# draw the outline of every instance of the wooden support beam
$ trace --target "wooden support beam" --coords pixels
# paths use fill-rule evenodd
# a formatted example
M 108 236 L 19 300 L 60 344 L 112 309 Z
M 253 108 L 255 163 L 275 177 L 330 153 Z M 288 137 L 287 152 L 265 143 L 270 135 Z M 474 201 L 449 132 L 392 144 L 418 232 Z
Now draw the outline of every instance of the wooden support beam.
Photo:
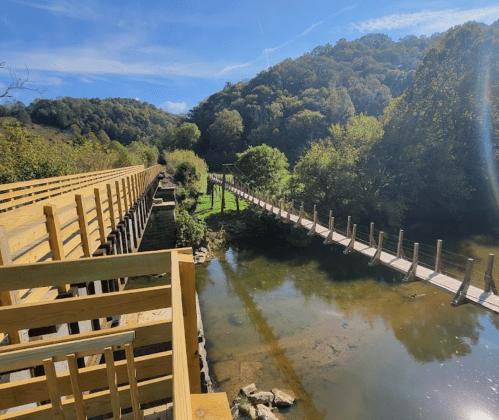
M 294 202 L 295 202 L 293 198 L 291 201 L 291 214 L 294 215 L 295 215 L 295 213 Z
M 404 231 L 400 229 L 399 234 L 397 248 L 397 258 L 404 258 L 405 256 L 403 248 L 403 237 Z
M 87 417 L 85 413 L 85 406 L 83 398 L 83 393 L 81 387 L 78 368 L 76 355 L 74 353 L 68 355 L 67 358 L 73 395 L 75 403 L 75 408 L 77 420 L 87 420 Z
M 185 255 L 178 254 L 179 264 L 179 268 L 182 296 L 182 305 L 184 316 L 185 334 L 187 358 L 189 376 L 190 390 L 191 394 L 196 393 L 201 393 L 199 354 L 196 301 L 195 267 L 192 255 Z
M 376 251 L 368 265 L 373 266 L 379 264 L 381 254 L 383 245 L 384 236 L 384 232 L 380 230 L 378 241 L 378 246 Z
M 419 243 L 414 243 L 413 254 L 413 259 L 410 267 L 403 279 L 402 281 L 406 283 L 413 282 L 418 280 L 417 276 L 418 260 L 419 247 Z
M 378 247 L 377 246 L 374 237 L 374 224 L 372 221 L 370 224 L 369 245 L 369 247 L 374 248 Z
M 437 242 L 437 248 L 435 260 L 435 272 L 440 273 L 441 273 L 441 262 L 442 244 L 442 240 L 439 239 Z
M 132 184 L 130 178 L 130 176 L 127 176 L 126 179 L 127 184 L 128 200 L 129 208 L 128 206 L 128 211 L 130 211 L 133 206 L 135 201 L 133 197 Z
M 96 207 L 98 222 L 101 245 L 106 243 L 106 237 L 104 223 L 104 219 L 103 212 L 102 203 L 100 195 L 100 189 L 95 187 L 94 192 Z
M 129 211 L 129 209 L 131 205 L 131 202 L 129 206 L 129 204 L 127 196 L 127 190 L 125 177 L 121 179 L 122 183 L 123 196 L 124 204 L 124 214 L 126 215 Z
M 286 223 L 290 223 L 291 221 L 291 213 L 292 205 L 290 202 L 287 207 L 287 209 L 286 220 L 285 218 Z
M 223 165 L 223 170 L 222 189 L 221 208 L 221 214 L 223 214 L 225 206 L 225 196 L 226 178 L 226 167 L 227 166 Z
M 471 277 L 472 269 L 474 261 L 473 259 L 469 258 L 466 265 L 465 272 L 463 280 L 456 293 L 452 301 L 451 302 L 451 306 L 456 307 L 461 305 L 467 302 L 466 293 L 471 282 Z
M 52 258 L 54 261 L 59 260 L 64 260 L 65 258 L 60 225 L 57 210 L 57 206 L 48 204 L 44 206 L 44 211 L 46 218 L 47 229 L 49 236 L 49 240 L 50 246 L 52 253 Z M 70 285 L 68 284 L 61 284 L 57 287 L 60 293 L 66 293 L 69 291 Z
M 86 210 L 82 194 L 76 194 L 75 198 L 77 209 L 78 221 L 79 225 L 83 251 L 84 257 L 91 257 L 90 239 L 88 229 L 88 223 L 86 215 Z
M 484 278 L 484 285 L 485 283 L 484 291 L 485 293 L 489 293 L 492 291 L 493 294 L 498 295 L 498 292 L 493 279 L 493 268 L 494 254 L 488 254 L 487 266 Z
M 57 386 L 57 377 L 55 368 L 53 360 L 49 358 L 44 360 L 43 363 L 47 384 L 49 391 L 53 417 L 57 420 L 64 420 L 65 418 L 61 402 L 61 398 L 58 391 Z
M 347 238 L 351 238 L 351 216 L 348 216 L 347 222 L 346 235 Z
M 120 400 L 118 391 L 118 387 L 116 371 L 114 361 L 113 351 L 111 347 L 106 347 L 104 351 L 106 365 L 106 369 L 109 387 L 113 416 L 113 420 L 121 420 L 122 417 L 121 412 Z
M 312 226 L 307 234 L 310 236 L 314 235 L 316 231 L 317 221 L 318 217 L 316 207 L 316 205 L 314 205 L 313 214 L 313 222 Z
M 281 219 L 282 217 L 282 204 L 283 204 L 281 199 L 280 198 L 277 202 L 278 210 L 276 217 L 276 219 Z

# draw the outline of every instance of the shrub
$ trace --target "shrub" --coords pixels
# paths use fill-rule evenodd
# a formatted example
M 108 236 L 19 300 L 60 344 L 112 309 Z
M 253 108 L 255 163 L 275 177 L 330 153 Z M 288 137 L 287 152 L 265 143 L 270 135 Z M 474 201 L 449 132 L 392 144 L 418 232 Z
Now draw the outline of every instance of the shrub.
M 175 150 L 174 152 L 168 153 L 165 156 L 167 172 L 173 175 L 175 179 L 183 184 L 186 189 L 200 193 L 206 192 L 206 180 L 208 168 L 204 160 L 198 157 L 193 151 L 187 150 Z
M 177 247 L 199 247 L 204 239 L 206 231 L 206 223 L 200 217 L 190 215 L 187 211 L 183 210 L 178 212 L 176 219 L 177 237 Z

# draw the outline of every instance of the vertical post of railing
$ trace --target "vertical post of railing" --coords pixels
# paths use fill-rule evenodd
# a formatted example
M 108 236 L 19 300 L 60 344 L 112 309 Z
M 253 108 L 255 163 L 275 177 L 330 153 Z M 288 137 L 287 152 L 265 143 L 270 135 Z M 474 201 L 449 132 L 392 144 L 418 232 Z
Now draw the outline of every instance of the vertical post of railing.
M 351 216 L 348 216 L 347 223 L 346 234 L 346 238 L 350 238 L 351 236 Z
M 376 248 L 376 243 L 374 237 L 374 224 L 372 221 L 370 224 L 369 245 L 369 247 L 374 248 Z
M 63 246 L 59 219 L 58 217 L 57 206 L 48 204 L 44 206 L 44 212 L 46 217 L 47 229 L 48 230 L 50 247 L 52 252 L 52 260 L 64 260 L 65 258 Z M 59 293 L 68 293 L 70 286 L 69 284 L 63 284 L 58 286 Z
M 403 246 L 403 235 L 404 231 L 400 229 L 399 234 L 399 235 L 397 247 L 397 258 L 402 258 L 404 257 Z
M 437 246 L 435 262 L 435 272 L 440 273 L 441 271 L 441 262 L 442 244 L 442 240 L 438 239 L 440 240 L 437 240 Z
M 328 235 L 325 239 L 323 243 L 325 244 L 329 244 L 333 243 L 334 225 L 334 219 L 332 210 L 330 210 L 329 215 L 328 225 L 329 231 Z
M 357 224 L 354 224 L 350 242 L 343 252 L 344 254 L 348 254 L 353 252 L 354 250 L 356 236 Z
M 0 225 L 0 266 L 12 265 L 12 259 L 8 242 L 8 238 L 5 226 Z M 1 306 L 9 306 L 14 305 L 19 303 L 19 295 L 18 291 L 0 291 L 0 302 Z M 21 342 L 20 335 L 19 331 L 7 331 L 6 334 L 8 335 L 10 344 L 18 344 Z M 4 335 L 0 334 L 0 342 L 2 339 Z
M 86 210 L 82 195 L 78 194 L 74 196 L 76 201 L 78 219 L 80 230 L 82 245 L 83 253 L 84 257 L 90 257 L 91 255 L 89 234 L 88 231 L 88 224 L 86 214 Z
M 179 266 L 179 256 L 178 251 L 171 251 L 171 280 L 173 339 L 172 338 L 173 362 L 173 410 L 175 419 L 192 420 L 192 414 L 189 376 L 185 374 L 188 372 L 188 365 L 186 355 L 186 349 L 185 330 L 182 301 L 182 295 Z
M 466 293 L 471 281 L 471 277 L 472 269 L 474 261 L 473 259 L 469 258 L 466 265 L 465 272 L 463 280 L 456 293 L 452 301 L 451 302 L 451 306 L 456 307 L 466 303 L 467 299 L 466 298 Z
M 484 292 L 488 294 L 491 290 L 493 294 L 498 295 L 498 292 L 496 288 L 495 283 L 493 279 L 493 268 L 494 254 L 489 254 L 488 257 L 486 270 L 484 278 Z
M 298 219 L 295 225 L 295 227 L 297 227 L 301 226 L 302 222 L 302 219 L 304 215 L 304 212 L 303 201 L 300 206 L 299 215 Z
M 291 214 L 294 215 L 295 213 L 294 203 L 294 199 L 292 199 L 291 202 Z
M 383 247 L 384 233 L 383 231 L 380 231 L 378 240 L 378 244 L 377 249 L 371 260 L 368 265 L 371 266 L 377 265 L 379 263 Z
M 410 282 L 416 281 L 418 280 L 416 274 L 417 276 L 418 261 L 419 247 L 419 243 L 414 243 L 413 254 L 413 259 L 410 267 L 403 279 L 403 282 L 409 283 Z
M 101 244 L 105 244 L 106 242 L 106 238 L 104 225 L 103 214 L 102 203 L 100 195 L 100 191 L 99 188 L 95 188 L 94 191 L 96 207 L 98 222 L 100 237 Z
M 309 231 L 308 234 L 309 236 L 314 235 L 316 231 L 317 219 L 317 214 L 316 205 L 314 205 L 313 214 L 313 222 L 312 226 Z
M 221 208 L 221 214 L 223 214 L 225 206 L 225 192 L 226 174 L 226 167 L 227 166 L 223 165 L 223 170 L 222 189 Z
M 189 254 L 178 254 L 179 262 L 179 269 L 182 297 L 182 304 L 184 316 L 184 320 L 186 347 L 189 376 L 190 390 L 191 394 L 196 394 L 201 393 L 199 354 L 199 348 L 197 324 L 196 296 L 195 271 L 193 256 Z

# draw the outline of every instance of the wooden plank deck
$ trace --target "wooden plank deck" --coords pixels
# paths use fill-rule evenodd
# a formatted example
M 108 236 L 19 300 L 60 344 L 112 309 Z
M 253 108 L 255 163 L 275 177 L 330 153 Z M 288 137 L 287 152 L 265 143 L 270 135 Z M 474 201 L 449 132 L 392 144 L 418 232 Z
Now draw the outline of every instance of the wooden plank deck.
M 418 264 L 416 270 L 415 277 L 417 280 L 424 281 L 442 290 L 455 295 L 462 284 L 462 279 L 460 280 L 432 270 Z M 481 289 L 472 285 L 467 285 L 465 297 L 468 301 L 496 313 L 499 313 L 499 296 L 495 295 L 491 292 L 486 293 Z M 286 211 L 260 200 L 256 197 L 227 184 L 226 190 L 237 195 L 243 199 L 260 207 L 267 212 L 272 213 L 284 220 L 289 218 L 290 222 L 296 224 L 299 220 L 299 216 L 290 214 Z M 400 258 L 389 252 L 382 250 L 379 256 L 379 263 L 389 267 L 401 273 L 406 273 L 411 269 L 412 261 Z M 352 250 L 373 259 L 377 249 L 359 241 L 355 241 Z M 346 247 L 351 243 L 351 239 L 342 234 L 335 231 L 332 236 L 332 243 Z M 316 224 L 315 230 L 315 234 L 325 239 L 328 237 L 330 230 L 322 225 Z M 314 224 L 313 220 L 302 217 L 300 222 L 300 226 L 310 231 Z M 222 181 L 216 178 L 211 178 L 211 181 L 220 185 Z

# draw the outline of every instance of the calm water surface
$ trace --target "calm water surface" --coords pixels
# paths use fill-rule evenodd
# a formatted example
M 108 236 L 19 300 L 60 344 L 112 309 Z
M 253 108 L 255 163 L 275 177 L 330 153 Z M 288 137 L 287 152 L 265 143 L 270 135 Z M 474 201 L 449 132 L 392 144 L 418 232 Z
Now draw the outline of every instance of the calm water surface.
M 319 241 L 310 248 L 300 249 L 269 243 L 257 249 L 229 249 L 224 258 L 196 268 L 196 276 L 211 368 L 221 388 L 233 399 L 239 388 L 253 382 L 263 391 L 276 387 L 292 390 L 299 398 L 299 403 L 285 414 L 286 419 L 465 419 L 476 420 L 499 419 L 499 317 L 469 304 L 454 308 L 449 305 L 452 296 L 422 283 L 402 284 L 396 273 L 383 267 L 367 268 L 367 259 L 354 255 L 344 256 L 337 247 L 322 246 Z

